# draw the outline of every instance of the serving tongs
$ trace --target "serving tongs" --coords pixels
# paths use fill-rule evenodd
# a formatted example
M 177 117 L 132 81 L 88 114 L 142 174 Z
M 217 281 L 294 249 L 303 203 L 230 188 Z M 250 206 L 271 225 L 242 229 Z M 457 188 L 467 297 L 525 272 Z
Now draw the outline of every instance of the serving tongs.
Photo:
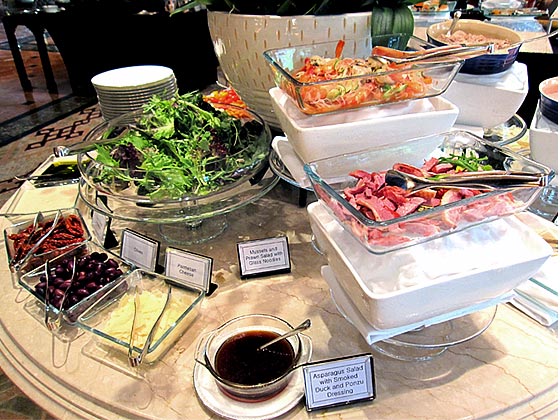
M 108 144 L 115 144 L 123 137 L 128 134 L 130 130 L 135 130 L 140 132 L 145 135 L 152 137 L 150 133 L 145 130 L 141 129 L 134 124 L 127 124 L 125 130 L 124 130 L 116 136 L 111 138 L 85 144 L 79 143 L 74 144 L 69 146 L 61 146 L 61 145 L 53 147 L 53 155 L 56 157 L 62 157 L 67 156 L 76 155 L 80 153 L 86 153 L 95 150 L 98 146 L 102 146 Z
M 410 193 L 416 192 L 428 188 L 436 188 L 459 189 L 465 188 L 489 190 L 497 189 L 526 188 L 545 187 L 549 182 L 548 174 L 520 171 L 507 171 L 499 170 L 466 172 L 459 174 L 441 174 L 431 177 L 423 177 L 414 175 L 397 170 L 391 169 L 386 172 L 385 177 L 385 181 L 386 185 L 399 187 Z
M 387 47 L 374 47 L 372 50 L 372 57 L 397 64 L 420 63 L 429 63 L 452 62 L 463 60 L 491 53 L 494 51 L 494 43 L 487 45 L 468 46 L 458 45 L 449 45 L 416 51 L 405 51 L 397 50 Z
M 148 335 L 139 355 L 134 356 L 134 343 L 136 334 L 137 320 L 140 304 L 140 295 L 138 286 L 135 286 L 134 295 L 134 313 L 129 342 L 128 355 L 129 364 L 133 367 L 139 366 L 142 362 L 150 347 L 156 331 L 170 300 L 172 292 L 172 288 L 169 283 L 165 302 L 163 307 L 152 327 Z
M 41 245 L 54 231 L 56 227 L 61 216 L 61 212 L 62 211 L 58 210 L 54 218 L 51 226 L 37 241 L 22 258 L 17 259 L 13 259 L 10 264 L 16 271 L 20 269 L 35 253 L 36 251 Z M 43 215 L 39 211 L 34 219 L 33 226 L 33 231 L 27 239 L 26 243 L 29 244 L 33 238 L 35 238 L 43 232 L 44 228 L 38 224 L 43 220 Z
M 25 241 L 19 247 L 16 253 L 13 258 L 10 262 L 10 267 L 17 268 L 19 263 L 20 265 L 22 260 L 28 253 L 22 254 L 24 251 L 34 239 L 38 238 L 44 227 L 40 225 L 44 219 L 43 213 L 39 211 L 36 215 L 32 223 L 32 229 Z
M 61 325 L 62 321 L 62 314 L 65 302 L 74 283 L 74 279 L 76 276 L 76 256 L 73 257 L 72 270 L 71 276 L 69 279 L 70 283 L 67 289 L 65 290 L 58 309 L 58 315 L 53 321 L 50 316 L 50 293 L 49 288 L 50 268 L 47 260 L 45 266 L 45 325 L 49 331 L 55 331 L 59 329 Z

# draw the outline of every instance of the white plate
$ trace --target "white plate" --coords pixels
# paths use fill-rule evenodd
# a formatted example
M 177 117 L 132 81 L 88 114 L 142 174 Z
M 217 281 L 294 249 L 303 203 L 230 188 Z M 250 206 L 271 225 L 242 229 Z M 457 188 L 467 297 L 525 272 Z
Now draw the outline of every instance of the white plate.
M 235 420 L 266 420 L 275 418 L 287 412 L 297 405 L 304 395 L 304 382 L 302 369 L 299 368 L 295 371 L 292 379 L 281 393 L 267 401 L 251 403 L 242 402 L 234 400 L 228 397 L 220 391 L 214 378 L 205 367 L 199 363 L 195 362 L 193 377 L 195 389 L 199 398 L 206 407 L 215 413 L 225 418 Z M 303 346 L 311 347 L 311 340 L 306 336 L 302 334 L 302 342 Z
M 173 70 L 168 67 L 149 65 L 139 66 L 125 67 L 111 70 L 98 74 L 91 79 L 92 85 L 110 90 L 128 89 L 133 86 L 142 87 L 147 87 L 156 84 L 161 83 L 161 81 L 169 79 L 173 76 Z
M 147 87 L 133 86 L 127 88 L 123 88 L 118 90 L 111 89 L 107 89 L 99 86 L 95 86 L 96 91 L 99 96 L 113 98 L 127 98 L 131 97 L 151 95 L 155 92 L 165 89 L 171 89 L 176 87 L 176 79 L 173 77 L 167 80 L 159 81 Z

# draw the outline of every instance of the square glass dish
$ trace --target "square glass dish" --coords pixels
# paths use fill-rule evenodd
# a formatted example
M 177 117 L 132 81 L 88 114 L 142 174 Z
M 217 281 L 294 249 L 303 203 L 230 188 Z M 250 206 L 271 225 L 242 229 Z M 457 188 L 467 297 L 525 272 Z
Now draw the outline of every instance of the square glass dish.
M 79 317 L 76 325 L 101 339 L 102 344 L 118 350 L 126 356 L 128 352 L 135 310 L 135 294 L 139 295 L 139 306 L 136 314 L 134 348 L 135 356 L 141 352 L 147 336 L 164 306 L 169 284 L 171 288 L 171 296 L 150 346 L 143 361 L 153 363 L 166 353 L 173 344 L 178 340 L 198 314 L 199 305 L 204 296 L 204 291 L 177 285 L 167 277 L 140 269 L 136 269 L 116 282 L 106 294 Z
M 68 292 L 63 304 L 62 315 L 66 322 L 73 324 L 82 313 L 112 290 L 115 283 L 123 276 L 131 272 L 136 267 L 90 240 L 78 246 L 70 249 L 20 277 L 19 284 L 41 302 L 45 303 L 46 268 L 48 264 L 51 273 L 48 283 L 52 288 L 49 293 L 50 310 L 55 314 L 59 313 L 64 291 L 68 288 Z M 71 270 L 73 265 L 76 270 Z
M 69 209 L 48 211 L 27 215 L 16 216 L 9 218 L 15 223 L 4 229 L 4 238 L 10 270 L 17 277 L 29 272 L 42 265 L 48 260 L 52 259 L 90 240 L 91 235 L 80 211 L 74 208 Z M 58 213 L 58 222 L 53 231 L 48 233 Z M 32 248 L 41 240 L 36 249 Z M 37 222 L 35 229 L 33 228 L 34 222 Z M 43 241 L 45 234 L 49 234 Z
M 442 63 L 389 64 L 382 60 L 370 58 L 373 46 L 383 46 L 395 49 L 415 51 L 431 48 L 432 45 L 414 36 L 410 37 L 398 34 L 379 37 L 344 40 L 342 50 L 338 42 L 328 42 L 267 50 L 263 53 L 273 72 L 276 85 L 289 95 L 303 113 L 311 115 L 321 114 L 367 106 L 390 104 L 439 95 L 445 91 L 464 63 L 464 60 Z
M 410 140 L 401 144 L 382 146 L 351 154 L 342 155 L 305 164 L 304 169 L 319 200 L 323 201 L 334 216 L 347 230 L 371 252 L 380 254 L 415 245 L 459 231 L 475 225 L 488 222 L 526 209 L 542 191 L 543 186 L 531 186 L 500 188 L 489 190 L 481 190 L 479 194 L 467 194 L 463 191 L 460 197 L 455 196 L 448 200 L 423 202 L 420 211 L 409 212 L 402 216 L 395 212 L 381 220 L 369 218 L 345 198 L 345 190 L 349 195 L 358 182 L 357 178 L 349 174 L 364 171 L 368 173 L 376 172 L 384 176 L 384 172 L 397 164 L 414 166 L 420 168 L 428 159 L 475 152 L 496 170 L 524 171 L 541 174 L 549 181 L 554 177 L 554 171 L 543 165 L 467 132 L 454 131 Z M 388 197 L 377 197 L 382 201 Z

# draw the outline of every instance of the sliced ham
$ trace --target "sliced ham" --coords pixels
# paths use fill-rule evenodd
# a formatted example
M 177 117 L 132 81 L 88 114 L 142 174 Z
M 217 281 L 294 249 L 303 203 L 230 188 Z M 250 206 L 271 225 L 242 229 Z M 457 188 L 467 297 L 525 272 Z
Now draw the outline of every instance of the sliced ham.
M 344 198 L 367 218 L 379 222 L 392 220 L 417 213 L 420 207 L 430 208 L 453 203 L 482 194 L 480 190 L 464 189 L 425 189 L 414 193 L 410 193 L 398 187 L 385 185 L 385 172 L 368 172 L 364 170 L 357 170 L 349 174 L 357 179 L 355 186 L 344 189 L 343 194 Z M 512 194 L 508 193 L 464 205 L 449 208 L 427 217 L 410 221 L 403 221 L 385 226 L 373 227 L 366 226 L 353 219 L 342 207 L 335 210 L 341 220 L 349 220 L 353 233 L 372 244 L 387 246 L 398 245 L 411 240 L 415 237 L 429 237 L 444 231 L 457 228 L 460 223 L 481 221 L 489 217 L 506 215 L 514 212 L 517 204 Z M 441 173 L 456 173 L 451 164 L 440 164 L 435 157 L 425 161 L 421 169 L 401 162 L 393 165 L 393 169 L 419 176 L 431 176 Z

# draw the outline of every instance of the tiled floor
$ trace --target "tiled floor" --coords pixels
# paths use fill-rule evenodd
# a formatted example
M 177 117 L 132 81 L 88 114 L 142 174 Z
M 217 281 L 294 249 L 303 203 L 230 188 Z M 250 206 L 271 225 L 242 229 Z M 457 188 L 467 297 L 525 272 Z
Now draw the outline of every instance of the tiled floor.
M 48 93 L 39 54 L 34 49 L 35 40 L 27 28 L 21 26 L 17 28 L 16 35 L 20 43 L 21 51 L 27 73 L 33 87 L 32 91 L 24 92 L 16 72 L 13 57 L 8 47 L 4 27 L 0 23 L 0 145 L 13 140 L 31 132 L 42 125 L 74 112 L 76 108 L 85 103 L 91 103 L 96 98 L 89 98 L 75 97 L 72 93 L 65 66 L 50 37 L 46 36 L 46 41 L 49 46 L 49 57 L 58 89 L 58 93 Z
M 6 131 L 1 128 L 11 126 L 10 122 L 14 122 L 22 130 L 22 124 L 39 125 L 43 118 L 54 118 L 57 111 L 64 112 L 61 108 L 48 107 L 50 114 L 41 116 L 39 111 L 48 104 L 70 95 L 71 91 L 64 65 L 58 53 L 54 52 L 49 53 L 59 92 L 58 94 L 50 94 L 47 90 L 38 53 L 34 51 L 23 50 L 22 54 L 28 74 L 33 86 L 33 92 L 23 92 L 16 72 L 11 53 L 5 46 L 6 37 L 3 27 L 0 23 L 0 146 L 5 138 Z M 54 419 L 30 400 L 12 383 L 0 369 L 0 420 L 49 420 Z M 29 39 L 30 33 L 23 28 L 18 28 L 18 39 L 24 40 Z M 31 117 L 22 119 L 22 115 Z M 12 135 L 11 128 L 7 135 Z
M 28 93 L 23 91 L 16 73 L 12 55 L 7 46 L 6 34 L 3 27 L 0 23 L 0 43 L 1 47 L 0 52 L 0 123 L 28 112 L 33 111 L 46 104 L 69 95 L 71 91 L 65 68 L 59 53 L 50 51 L 49 55 L 58 89 L 58 94 L 51 94 L 47 91 L 46 84 L 38 52 L 26 49 L 21 50 L 28 75 L 34 90 Z M 18 27 L 16 34 L 20 43 L 28 41 L 29 45 L 33 44 L 31 33 L 24 27 Z

